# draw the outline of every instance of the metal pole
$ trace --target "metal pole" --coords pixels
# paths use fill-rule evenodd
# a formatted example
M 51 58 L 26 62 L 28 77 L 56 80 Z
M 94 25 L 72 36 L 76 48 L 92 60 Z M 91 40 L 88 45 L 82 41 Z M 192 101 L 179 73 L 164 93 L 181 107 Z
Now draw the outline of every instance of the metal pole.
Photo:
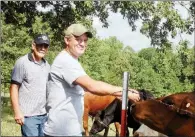
M 124 72 L 123 77 L 123 84 L 122 99 L 122 103 L 121 118 L 121 135 L 119 136 L 124 137 L 126 136 L 127 126 L 127 108 L 128 92 L 128 84 L 129 74 L 128 72 Z

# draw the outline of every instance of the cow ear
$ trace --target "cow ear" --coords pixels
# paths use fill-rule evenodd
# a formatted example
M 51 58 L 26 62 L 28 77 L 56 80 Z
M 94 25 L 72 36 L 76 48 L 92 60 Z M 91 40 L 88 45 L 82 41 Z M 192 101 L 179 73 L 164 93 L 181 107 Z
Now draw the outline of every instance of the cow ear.
M 186 106 L 186 108 L 190 107 L 190 103 L 187 103 Z
M 182 108 L 183 109 L 190 111 L 188 112 L 195 113 L 194 100 L 193 98 L 189 97 L 185 99 L 184 102 L 184 104 L 183 102 L 181 106 Z
M 181 108 L 179 112 L 181 115 L 186 115 L 184 116 L 190 117 L 192 114 L 193 116 L 193 114 L 195 111 L 193 106 L 194 102 L 190 99 L 192 98 L 187 97 L 183 102 L 181 105 Z

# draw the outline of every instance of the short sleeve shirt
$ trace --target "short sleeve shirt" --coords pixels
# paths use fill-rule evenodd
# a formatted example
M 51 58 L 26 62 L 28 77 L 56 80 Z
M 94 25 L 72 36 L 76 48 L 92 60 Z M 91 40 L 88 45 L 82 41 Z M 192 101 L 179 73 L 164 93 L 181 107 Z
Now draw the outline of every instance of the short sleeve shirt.
M 78 85 L 74 85 L 73 82 L 78 78 L 81 76 L 87 75 L 78 60 L 74 58 L 68 53 L 65 50 L 58 54 L 58 55 L 55 59 L 51 67 L 51 71 L 49 75 L 49 79 L 47 85 L 47 101 L 48 115 L 48 119 L 45 124 L 44 129 L 44 133 L 51 136 L 72 136 L 77 135 L 82 132 L 82 119 L 84 108 L 84 92 L 83 88 Z
M 20 85 L 19 90 L 19 102 L 20 108 L 24 115 L 25 116 L 29 116 L 42 115 L 46 113 L 45 104 L 46 106 L 46 84 L 48 79 L 48 75 L 50 70 L 50 66 L 47 62 L 47 61 L 43 59 L 40 63 L 34 61 L 32 56 L 32 52 L 22 57 L 17 60 L 13 69 L 11 79 L 11 83 L 14 84 Z

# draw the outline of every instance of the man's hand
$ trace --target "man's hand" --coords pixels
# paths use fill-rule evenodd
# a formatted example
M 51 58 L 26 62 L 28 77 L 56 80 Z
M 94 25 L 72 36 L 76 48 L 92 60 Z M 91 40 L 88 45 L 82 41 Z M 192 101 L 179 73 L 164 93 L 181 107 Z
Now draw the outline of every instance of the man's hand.
M 140 100 L 140 94 L 137 90 L 133 89 L 128 89 L 128 99 L 130 99 L 136 102 Z M 121 100 L 122 100 L 122 92 L 118 91 L 116 92 L 115 92 L 111 95 L 113 95 L 117 98 Z
M 128 92 L 128 99 L 130 99 L 137 102 L 138 101 L 140 100 L 140 95 L 138 91 L 134 89 L 129 89 Z
M 22 125 L 24 124 L 24 117 L 22 113 L 23 112 L 19 112 L 15 113 L 15 114 L 14 118 L 17 124 Z

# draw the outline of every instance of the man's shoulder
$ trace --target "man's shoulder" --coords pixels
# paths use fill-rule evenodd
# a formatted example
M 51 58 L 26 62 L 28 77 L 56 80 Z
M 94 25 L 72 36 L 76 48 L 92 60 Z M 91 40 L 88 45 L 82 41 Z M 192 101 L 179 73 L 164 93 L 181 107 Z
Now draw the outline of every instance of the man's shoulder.
M 46 67 L 50 69 L 51 66 L 47 60 L 45 60 Z
M 27 54 L 25 55 L 24 55 L 20 57 L 17 59 L 15 64 L 24 64 L 27 60 L 28 62 L 28 54 Z
M 63 63 L 61 64 L 65 63 L 72 62 L 73 58 L 72 60 L 71 54 L 70 56 L 67 52 L 63 51 L 61 51 L 56 57 L 54 60 L 54 63 L 61 63 L 59 64 Z

